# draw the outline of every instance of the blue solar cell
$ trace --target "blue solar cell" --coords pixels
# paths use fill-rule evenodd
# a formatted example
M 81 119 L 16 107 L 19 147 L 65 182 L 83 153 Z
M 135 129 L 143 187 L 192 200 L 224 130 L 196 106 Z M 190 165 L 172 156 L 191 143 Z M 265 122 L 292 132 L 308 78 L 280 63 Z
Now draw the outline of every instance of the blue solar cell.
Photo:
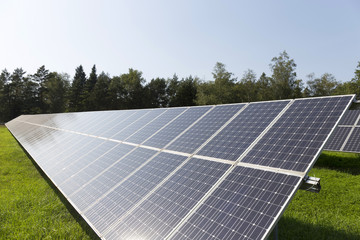
M 326 139 L 340 117 L 352 99 L 352 96 L 341 96 L 337 97 L 330 97 L 306 99 L 302 99 L 296 100 L 251 150 L 241 162 L 244 162 L 284 169 L 299 171 L 305 171 L 315 159 Z
M 197 120 L 208 111 L 211 107 L 207 106 L 203 107 L 196 107 L 190 108 L 185 112 L 164 128 L 145 142 L 144 145 L 146 145 L 159 148 L 163 148 L 182 132 Z
M 141 117 L 140 117 L 135 121 L 131 123 L 120 131 L 116 133 L 116 134 L 110 137 L 110 138 L 118 140 L 124 140 L 133 134 L 152 121 L 163 114 L 166 110 L 167 109 L 154 109 L 150 111 L 149 111 Z
M 360 151 L 360 127 L 356 127 L 351 134 L 351 135 L 343 150 L 343 151 L 348 152 L 355 152 L 359 153 Z
M 179 223 L 208 191 L 230 167 L 231 165 L 198 159 L 191 159 L 167 181 L 130 214 L 117 225 L 109 236 L 104 236 L 108 239 L 116 239 L 120 238 L 129 239 L 164 239 Z
M 340 119 L 339 125 L 354 125 L 360 114 L 360 111 L 358 110 L 347 110 L 344 115 L 341 120 Z
M 192 153 L 204 143 L 208 139 L 232 117 L 242 108 L 246 105 L 244 104 L 238 104 L 234 105 L 221 105 L 217 106 L 213 109 L 203 118 L 187 131 L 167 148 L 168 149 L 188 153 Z
M 151 110 L 128 110 L 130 111 L 125 111 L 126 115 L 122 115 L 120 119 L 112 126 L 108 126 L 107 130 L 103 131 L 104 132 L 99 133 L 99 136 L 109 138 L 120 132 L 128 126 L 137 120 L 142 117 L 150 111 Z
M 163 127 L 182 113 L 186 110 L 188 109 L 186 108 L 171 108 L 173 109 L 169 109 L 164 113 L 156 119 L 148 124 L 143 128 L 125 140 L 128 142 L 140 144 L 150 137 Z
M 185 161 L 186 157 L 165 153 L 161 153 L 132 175 L 118 186 L 109 194 L 85 211 L 85 215 L 92 223 L 98 231 L 103 232 L 117 222 L 122 216 L 139 202 L 144 197 L 158 184 L 181 164 Z
M 110 166 L 122 157 L 129 152 L 135 148 L 132 146 L 122 144 L 118 144 L 118 145 L 110 150 L 100 157 L 93 161 L 74 175 L 61 185 L 64 192 L 69 195 L 73 194 L 74 192 L 78 190 L 84 185 L 94 178 L 105 169 Z
M 109 141 L 105 141 L 100 145 L 98 146 L 93 149 L 90 149 L 86 152 L 83 155 L 66 166 L 60 171 L 59 172 L 54 174 L 53 178 L 56 183 L 57 181 L 58 185 L 60 185 L 69 179 L 69 178 L 77 173 L 97 159 L 99 158 L 117 145 L 119 144 L 114 142 Z
M 263 239 L 268 228 L 272 226 L 276 218 L 283 208 L 285 203 L 290 200 L 291 193 L 296 189 L 302 178 L 283 174 L 248 168 L 238 166 L 233 170 L 219 186 L 185 223 L 182 227 L 179 228 L 171 239 Z
M 334 131 L 331 136 L 327 142 L 324 147 L 325 150 L 338 151 L 340 151 L 342 147 L 352 128 L 353 127 L 336 127 Z
M 80 190 L 75 193 L 70 195 L 70 199 L 82 210 L 86 209 L 90 205 L 97 200 L 117 184 L 126 178 L 130 174 L 143 164 L 155 154 L 158 152 L 151 150 L 143 148 L 137 148 L 129 154 L 124 157 L 116 162 L 117 163 L 113 162 L 112 167 L 101 173 L 101 175 L 94 177 L 83 186 Z
M 201 155 L 219 158 L 231 160 L 236 160 L 264 130 L 284 108 L 290 101 L 279 101 L 277 102 L 266 102 L 249 104 L 240 114 L 207 144 L 199 151 L 198 155 Z

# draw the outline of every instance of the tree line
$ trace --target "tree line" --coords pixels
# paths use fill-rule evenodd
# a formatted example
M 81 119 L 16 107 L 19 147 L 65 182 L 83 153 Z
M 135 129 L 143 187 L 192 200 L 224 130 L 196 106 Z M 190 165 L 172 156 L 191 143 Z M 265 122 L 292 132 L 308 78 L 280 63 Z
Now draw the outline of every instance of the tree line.
M 10 74 L 5 68 L 0 74 L 0 122 L 5 122 L 23 114 L 53 113 L 83 111 L 113 110 L 124 109 L 170 107 L 259 101 L 333 95 L 354 93 L 360 96 L 360 61 L 355 69 L 354 76 L 350 81 L 340 82 L 330 73 L 325 73 L 317 78 L 312 72 L 307 77 L 306 81 L 297 78 L 295 61 L 289 57 L 286 51 L 282 51 L 278 56 L 273 58 L 270 63 L 271 77 L 262 72 L 259 79 L 251 68 L 244 72 L 243 76 L 239 79 L 232 73 L 228 71 L 223 63 L 217 62 L 212 72 L 213 80 L 209 81 L 201 80 L 197 77 L 190 76 L 181 79 L 175 74 L 169 78 L 155 78 L 148 82 L 142 77 L 142 72 L 131 68 L 125 73 L 118 76 L 111 76 L 103 72 L 99 74 L 94 64 L 88 77 L 82 66 L 76 67 L 73 79 L 66 73 L 51 72 L 43 66 L 37 69 L 36 73 L 28 74 L 21 68 L 17 68 Z

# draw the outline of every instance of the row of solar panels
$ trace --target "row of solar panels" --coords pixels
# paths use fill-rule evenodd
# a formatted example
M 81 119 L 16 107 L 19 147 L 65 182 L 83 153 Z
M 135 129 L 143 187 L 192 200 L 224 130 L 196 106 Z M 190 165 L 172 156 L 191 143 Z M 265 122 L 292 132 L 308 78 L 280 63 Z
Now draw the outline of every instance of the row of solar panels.
M 336 151 L 351 152 L 360 153 L 360 110 L 348 110 L 344 115 L 344 116 L 339 123 L 338 127 L 337 127 L 327 143 L 324 148 L 325 150 Z
M 267 237 L 298 188 L 303 178 L 315 162 L 326 141 L 341 117 L 354 99 L 353 95 L 343 96 L 212 106 L 77 113 L 21 116 L 6 124 L 9 129 L 47 175 L 97 233 L 104 239 L 262 239 Z

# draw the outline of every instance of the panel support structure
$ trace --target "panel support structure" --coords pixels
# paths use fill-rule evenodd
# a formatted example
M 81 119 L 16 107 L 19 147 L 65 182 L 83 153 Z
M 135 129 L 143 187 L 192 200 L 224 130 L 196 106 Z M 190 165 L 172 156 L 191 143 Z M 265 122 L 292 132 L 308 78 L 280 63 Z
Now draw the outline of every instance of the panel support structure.
M 304 178 L 301 186 L 300 185 L 300 189 L 312 192 L 319 193 L 321 189 L 320 180 L 320 178 L 312 177 L 308 176 L 304 176 L 306 177 Z

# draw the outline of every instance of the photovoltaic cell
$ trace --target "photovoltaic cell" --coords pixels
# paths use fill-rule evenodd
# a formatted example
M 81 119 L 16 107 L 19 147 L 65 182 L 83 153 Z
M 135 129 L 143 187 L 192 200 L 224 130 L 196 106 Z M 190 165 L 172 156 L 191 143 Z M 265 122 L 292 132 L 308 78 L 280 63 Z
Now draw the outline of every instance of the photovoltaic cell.
M 126 216 L 105 239 L 164 239 L 177 225 L 207 192 L 213 185 L 230 167 L 231 165 L 198 159 L 192 159 L 179 169 L 164 185 L 159 188 L 137 208 L 130 214 Z
M 351 96 L 341 96 L 338 97 L 303 99 L 295 100 L 291 106 L 287 110 L 273 126 L 260 140 L 245 157 L 242 161 L 243 162 L 284 169 L 304 172 L 314 160 L 331 131 L 335 126 L 339 118 L 343 113 L 352 98 Z
M 284 204 L 290 200 L 291 193 L 296 189 L 302 178 L 294 176 L 254 169 L 246 168 L 238 166 L 232 171 L 220 185 L 175 234 L 172 239 L 248 239 L 262 239 L 266 231 L 274 222 L 276 217 L 282 210 Z
M 82 156 L 75 160 L 71 163 L 62 169 L 57 173 L 53 176 L 54 181 L 58 183 L 58 185 L 62 184 L 63 183 L 78 172 L 85 168 L 89 165 L 94 161 L 99 158 L 117 145 L 119 144 L 114 142 L 108 141 L 104 141 L 103 143 L 96 147 L 92 149 L 91 149 Z
M 144 145 L 153 146 L 151 147 L 163 148 L 169 143 L 177 136 L 192 124 L 208 111 L 211 107 L 207 106 L 205 107 L 198 107 L 190 108 L 180 116 L 144 143 Z
M 336 127 L 334 131 L 324 147 L 325 151 L 326 150 L 340 151 L 342 146 L 343 145 L 345 140 L 348 136 L 352 128 L 350 127 Z
M 122 131 L 124 129 L 129 125 L 136 121 L 140 118 L 142 117 L 150 111 L 151 110 L 132 110 L 130 111 L 126 111 L 124 116 L 121 116 L 121 119 L 112 126 L 109 126 L 105 131 L 100 133 L 100 136 L 103 137 L 110 138 L 115 135 Z
M 62 184 L 63 190 L 66 194 L 70 195 L 81 188 L 84 185 L 91 180 L 108 167 L 114 163 L 122 157 L 129 152 L 135 148 L 132 146 L 122 144 L 118 144 L 118 145 L 110 150 L 100 157 L 93 161 L 88 165 L 75 174 L 69 179 L 64 183 Z
M 244 104 L 237 104 L 235 105 L 229 105 L 217 106 L 213 109 L 203 118 L 182 135 L 182 136 L 169 146 L 168 145 L 167 149 L 188 153 L 192 153 L 206 141 L 210 137 L 219 129 L 232 117 L 242 108 L 246 105 Z
M 228 125 L 203 148 L 199 151 L 198 155 L 220 158 L 235 161 L 265 129 L 285 107 L 290 101 L 279 101 L 277 102 L 272 102 L 254 103 L 250 104 Z
M 343 151 L 348 152 L 360 152 L 360 127 L 356 127 L 351 134 L 351 135 L 343 150 Z
M 152 150 L 142 148 L 138 148 L 128 154 L 121 159 L 116 162 L 112 162 L 113 165 L 99 176 L 95 176 L 84 185 L 80 190 L 75 193 L 70 195 L 70 197 L 75 204 L 82 210 L 85 210 L 88 206 L 94 202 L 102 196 L 108 191 L 134 171 L 143 164 L 157 152 Z M 98 174 L 102 172 L 99 170 Z
M 154 134 L 159 130 L 178 116 L 182 113 L 188 109 L 186 108 L 171 108 L 173 109 L 169 109 L 163 114 L 156 119 L 145 126 L 142 129 L 125 140 L 128 142 L 135 143 L 139 144 L 143 142 Z
M 353 132 L 357 127 L 360 127 L 360 122 L 358 119 L 360 114 L 360 110 L 350 110 L 346 111 L 338 126 L 333 133 L 326 144 L 324 148 L 326 150 L 334 151 L 355 152 L 360 152 L 360 146 L 358 147 L 356 143 L 359 138 L 357 131 Z M 344 146 L 344 149 L 341 148 Z
M 110 137 L 113 139 L 120 140 L 124 140 L 136 132 L 144 126 L 152 121 L 156 118 L 160 116 L 167 110 L 165 109 L 156 109 L 152 110 L 124 128 L 124 129 L 120 131 L 115 135 Z
M 347 110 L 344 115 L 341 120 L 340 119 L 339 125 L 354 125 L 359 116 L 360 112 L 359 110 Z
M 98 202 L 85 212 L 85 216 L 91 221 L 98 231 L 103 232 L 114 224 L 139 201 L 144 197 L 158 184 L 176 168 L 183 162 L 185 161 L 186 157 L 165 153 L 161 153 L 155 157 L 147 164 L 136 172 L 125 181 L 123 182 L 105 197 Z

